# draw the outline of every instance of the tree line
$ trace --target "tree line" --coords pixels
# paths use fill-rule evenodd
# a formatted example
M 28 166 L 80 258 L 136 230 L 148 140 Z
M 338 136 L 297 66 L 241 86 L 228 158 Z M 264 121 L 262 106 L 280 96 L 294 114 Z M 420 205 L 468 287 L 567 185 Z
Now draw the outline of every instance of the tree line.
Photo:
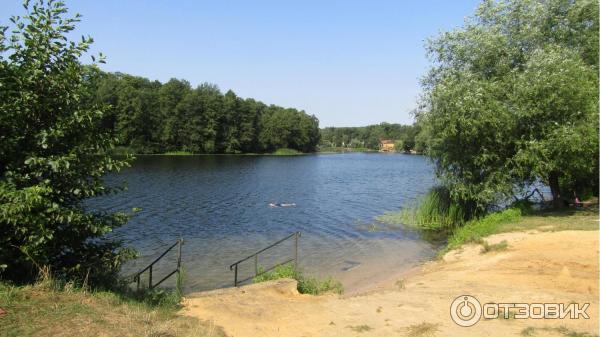
M 423 147 L 417 146 L 416 138 L 420 130 L 419 124 L 408 125 L 385 123 L 380 124 L 358 127 L 327 127 L 321 129 L 321 137 L 319 146 L 322 148 L 338 148 L 367 149 L 374 150 L 378 149 L 380 140 L 385 139 L 394 140 L 396 143 L 396 150 L 408 152 L 412 150 L 421 151 Z
M 136 153 L 162 153 L 176 151 L 211 154 L 220 153 L 265 153 L 272 152 L 280 148 L 288 148 L 303 152 L 313 152 L 319 141 L 319 121 L 315 116 L 296 109 L 270 105 L 251 99 L 243 99 L 230 90 L 223 94 L 215 84 L 204 83 L 194 88 L 187 80 L 172 79 L 165 83 L 123 73 L 110 73 L 89 69 L 89 85 L 91 104 L 107 106 L 102 122 L 104 127 L 112 132 L 118 139 L 117 145 L 126 147 Z

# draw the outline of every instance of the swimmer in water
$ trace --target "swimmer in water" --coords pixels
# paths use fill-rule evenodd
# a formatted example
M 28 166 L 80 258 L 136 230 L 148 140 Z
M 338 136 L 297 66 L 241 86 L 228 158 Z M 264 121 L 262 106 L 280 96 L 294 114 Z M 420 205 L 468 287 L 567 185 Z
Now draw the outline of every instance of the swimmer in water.
M 273 208 L 280 207 L 294 207 L 297 205 L 294 203 L 270 203 L 269 206 Z

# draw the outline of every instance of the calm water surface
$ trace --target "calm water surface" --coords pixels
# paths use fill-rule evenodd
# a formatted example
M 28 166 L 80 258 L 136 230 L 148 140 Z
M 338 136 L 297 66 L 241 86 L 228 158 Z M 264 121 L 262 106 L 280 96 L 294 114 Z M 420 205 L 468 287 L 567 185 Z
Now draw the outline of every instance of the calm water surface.
M 197 291 L 232 285 L 233 273 L 229 269 L 230 264 L 295 231 L 301 231 L 300 248 L 300 268 L 304 273 L 317 276 L 331 275 L 339 279 L 350 289 L 363 287 L 393 270 L 407 268 L 435 253 L 435 246 L 422 240 L 416 232 L 400 228 L 387 228 L 373 219 L 386 211 L 396 210 L 426 192 L 434 182 L 432 168 L 424 157 L 398 154 L 358 154 L 315 155 L 286 157 L 260 156 L 139 156 L 129 170 L 107 177 L 109 185 L 127 181 L 127 192 L 95 199 L 89 203 L 90 208 L 114 211 L 138 207 L 143 209 L 127 224 L 112 234 L 139 250 L 141 257 L 125 266 L 123 273 L 127 275 L 144 266 L 178 238 L 184 237 L 183 257 L 186 291 Z M 260 256 L 259 264 L 266 266 L 292 255 L 292 241 L 276 250 Z M 169 272 L 175 260 L 175 254 L 171 254 L 156 267 L 155 280 Z M 240 266 L 240 277 L 250 276 L 255 267 L 251 260 Z M 270 208 L 272 202 L 297 204 L 292 208 Z

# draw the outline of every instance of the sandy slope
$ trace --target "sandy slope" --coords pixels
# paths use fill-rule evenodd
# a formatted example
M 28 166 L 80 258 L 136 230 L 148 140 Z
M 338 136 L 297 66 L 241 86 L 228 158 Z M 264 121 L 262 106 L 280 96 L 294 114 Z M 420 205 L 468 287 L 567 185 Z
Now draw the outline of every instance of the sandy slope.
M 295 281 L 287 280 L 258 284 L 240 288 L 193 294 L 185 302 L 184 314 L 210 320 L 223 327 L 229 336 L 420 336 L 520 336 L 523 329 L 535 326 L 532 336 L 563 336 L 555 329 L 540 329 L 562 327 L 581 332 L 598 334 L 598 231 L 565 231 L 561 232 L 499 234 L 488 238 L 490 243 L 508 240 L 508 250 L 481 254 L 481 246 L 470 245 L 446 255 L 443 260 L 428 263 L 408 274 L 397 276 L 403 281 L 388 283 L 387 288 L 352 297 L 300 295 L 295 289 Z M 591 319 L 536 320 L 498 319 L 480 321 L 471 328 L 458 327 L 449 316 L 451 302 L 461 294 L 474 295 L 481 303 L 492 302 L 504 303 L 527 302 L 591 303 L 588 313 Z

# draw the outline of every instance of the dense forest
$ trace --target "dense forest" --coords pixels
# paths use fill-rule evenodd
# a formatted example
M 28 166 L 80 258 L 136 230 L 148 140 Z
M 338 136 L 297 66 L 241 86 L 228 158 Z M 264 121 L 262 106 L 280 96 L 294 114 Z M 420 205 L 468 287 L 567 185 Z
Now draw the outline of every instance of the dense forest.
M 89 80 L 90 99 L 97 105 L 102 105 L 107 107 L 102 124 L 117 137 L 119 145 L 137 153 L 162 153 L 176 151 L 184 151 L 193 153 L 267 153 L 282 148 L 288 148 L 303 152 L 315 151 L 319 138 L 318 119 L 296 109 L 264 104 L 253 99 L 242 99 L 230 90 L 223 94 L 216 85 L 205 83 L 193 88 L 186 80 L 172 79 L 165 83 L 122 73 L 108 73 L 90 69 Z
M 320 148 L 339 148 L 364 149 L 369 149 L 373 150 L 378 149 L 380 139 L 388 139 L 396 141 L 396 149 L 407 152 L 413 150 L 419 151 L 422 150 L 415 141 L 420 129 L 419 125 L 407 125 L 384 123 L 360 127 L 329 127 L 321 129 Z

